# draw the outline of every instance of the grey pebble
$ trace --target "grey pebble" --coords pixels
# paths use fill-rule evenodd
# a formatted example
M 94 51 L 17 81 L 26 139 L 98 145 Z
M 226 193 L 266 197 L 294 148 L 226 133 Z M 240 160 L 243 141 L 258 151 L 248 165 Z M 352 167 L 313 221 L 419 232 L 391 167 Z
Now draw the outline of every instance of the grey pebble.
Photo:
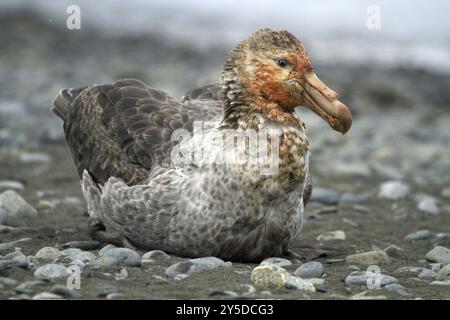
M 292 264 L 292 262 L 286 259 L 277 257 L 271 257 L 264 260 L 260 263 L 261 265 L 266 264 L 272 264 L 281 267 L 291 266 Z
M 68 287 L 67 286 L 56 284 L 58 285 L 54 285 L 50 290 L 50 292 L 66 298 L 79 299 L 81 298 L 81 295 L 78 290 L 66 288 Z
M 0 271 L 3 270 L 8 269 L 14 267 L 20 267 L 21 263 L 18 261 L 10 259 L 11 260 L 0 260 Z
M 60 252 L 59 249 L 52 247 L 43 247 L 36 253 L 35 257 L 42 260 L 56 260 L 60 256 Z
M 0 283 L 1 285 L 9 287 L 10 286 L 16 286 L 18 285 L 18 281 L 14 279 L 5 277 L 0 277 Z
M 96 257 L 95 254 L 92 253 L 87 251 L 83 251 L 69 255 L 68 258 L 74 262 L 77 261 L 84 263 L 92 261 L 97 258 Z
M 23 238 L 11 242 L 5 243 L 0 243 L 0 251 L 5 250 L 16 247 L 19 243 L 27 242 L 33 240 L 30 238 Z
M 334 205 L 339 203 L 341 198 L 341 195 L 337 192 L 333 190 L 319 187 L 316 187 L 311 195 L 310 201 L 322 203 L 328 205 Z
M 410 190 L 409 186 L 399 181 L 390 181 L 383 183 L 380 187 L 379 194 L 378 192 L 378 197 L 391 200 L 397 200 L 405 198 L 408 194 L 409 194 Z
M 34 276 L 39 279 L 43 280 L 47 280 L 60 278 L 63 277 L 68 277 L 69 275 L 65 266 L 58 264 L 47 264 L 40 267 L 35 271 Z
M 109 244 L 105 246 L 101 249 L 100 248 L 98 255 L 99 253 L 99 257 L 100 256 L 104 255 L 107 251 L 113 248 L 117 248 L 117 247 L 111 244 Z
M 42 292 L 37 294 L 32 297 L 32 300 L 50 300 L 57 299 L 61 299 L 63 298 L 59 295 L 53 293 L 47 292 Z
M 151 250 L 153 251 L 146 252 L 142 257 L 142 259 L 150 259 L 155 258 L 160 259 L 158 258 L 162 258 L 166 259 L 171 257 L 164 252 L 165 251 L 159 250 Z
M 445 266 L 440 269 L 439 272 L 440 274 L 444 274 L 446 276 L 450 276 L 450 264 L 449 264 Z
M 231 266 L 231 262 L 225 262 L 219 258 L 213 257 L 205 257 L 199 258 L 186 260 L 172 265 L 166 269 L 165 274 L 170 278 L 174 278 L 179 275 L 184 274 L 188 275 L 204 271 L 218 268 Z
M 428 230 L 418 230 L 409 234 L 405 237 L 405 240 L 412 241 L 422 240 L 429 239 L 432 237 L 432 233 Z
M 14 291 L 20 294 L 30 294 L 34 293 L 34 287 L 39 285 L 43 285 L 45 283 L 42 281 L 38 280 L 35 280 L 31 281 L 27 281 L 22 283 L 15 287 Z
M 102 244 L 101 242 L 92 240 L 87 240 L 83 241 L 73 241 L 69 242 L 59 245 L 56 246 L 64 249 L 69 248 L 77 248 L 82 250 L 86 250 L 88 251 L 98 249 Z
M 398 282 L 398 280 L 391 276 L 379 273 L 370 272 L 364 271 L 357 271 L 353 272 L 345 278 L 345 283 L 348 285 L 355 285 L 366 286 L 369 284 L 374 284 L 379 282 L 382 287 L 392 283 Z
M 361 269 L 359 266 L 355 265 L 351 265 L 347 267 L 347 270 L 350 271 L 360 271 Z
M 18 294 L 20 295 L 16 295 L 8 299 L 13 300 L 31 300 L 32 298 L 32 297 L 26 294 Z
M 117 292 L 113 293 L 111 293 L 106 296 L 106 299 L 109 300 L 117 300 L 126 299 L 126 296 L 124 294 Z
M 36 216 L 38 211 L 34 208 L 19 195 L 16 191 L 12 190 L 8 190 L 0 194 L 0 224 L 4 224 L 14 226 L 20 226 L 23 218 Z
M 413 277 L 417 276 L 422 272 L 424 268 L 423 267 L 407 266 L 406 267 L 402 267 L 394 271 L 394 274 L 399 275 L 411 277 L 411 276 Z
M 434 262 L 441 263 L 445 265 L 450 264 L 450 250 L 445 247 L 440 246 L 436 246 L 426 254 L 426 257 L 428 261 Z
M 132 250 L 127 248 L 111 248 L 95 259 L 90 262 L 87 266 L 88 267 L 96 268 L 118 266 L 122 266 L 141 267 L 141 258 L 139 254 Z
M 438 274 L 438 273 L 435 272 L 429 269 L 424 268 L 418 275 L 419 278 L 421 279 L 428 280 L 432 280 L 436 278 Z
M 384 252 L 389 256 L 395 258 L 399 258 L 405 250 L 397 246 L 393 245 L 390 245 L 384 249 Z
M 21 182 L 12 180 L 0 180 L 0 189 L 9 189 L 22 190 L 24 189 L 24 185 Z
M 25 163 L 36 162 L 46 163 L 50 161 L 50 158 L 48 154 L 40 152 L 21 152 L 19 155 L 19 159 L 20 161 Z
M 384 288 L 391 292 L 394 292 L 402 296 L 411 296 L 412 294 L 410 291 L 401 285 L 397 283 L 393 283 L 386 285 Z
M 310 261 L 305 263 L 301 265 L 295 270 L 294 275 L 303 278 L 307 279 L 312 278 L 320 278 L 322 275 L 324 271 L 323 265 L 319 262 L 314 261 Z
M 5 225 L 0 224 L 0 234 L 22 229 L 22 230 L 27 228 L 19 227 L 13 227 Z
M 436 215 L 440 213 L 439 207 L 438 207 L 436 199 L 433 198 L 429 196 L 426 196 L 421 199 L 418 204 L 417 207 L 422 212 L 434 215 Z
M 356 211 L 360 213 L 367 214 L 368 214 L 372 211 L 367 207 L 362 205 L 353 205 L 354 206 L 352 208 Z
M 435 272 L 439 272 L 440 270 L 443 266 L 443 264 L 441 263 L 431 263 L 430 266 L 431 270 Z
M 341 202 L 361 202 L 366 201 L 370 198 L 368 194 L 351 194 L 347 193 L 345 194 L 341 194 L 333 190 L 325 188 L 315 187 L 310 199 L 313 202 L 317 202 L 328 205 L 335 205 Z
M 109 285 L 103 287 L 101 291 L 97 296 L 100 297 L 105 297 L 110 294 L 113 293 L 117 293 L 119 291 L 117 287 Z

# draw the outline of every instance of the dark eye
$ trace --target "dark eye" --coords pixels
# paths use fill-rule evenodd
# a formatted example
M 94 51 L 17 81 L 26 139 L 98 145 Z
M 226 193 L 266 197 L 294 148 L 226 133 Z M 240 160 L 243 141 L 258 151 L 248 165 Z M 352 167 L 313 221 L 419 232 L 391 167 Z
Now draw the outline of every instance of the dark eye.
M 277 59 L 277 65 L 284 68 L 285 67 L 288 65 L 288 61 L 285 59 Z

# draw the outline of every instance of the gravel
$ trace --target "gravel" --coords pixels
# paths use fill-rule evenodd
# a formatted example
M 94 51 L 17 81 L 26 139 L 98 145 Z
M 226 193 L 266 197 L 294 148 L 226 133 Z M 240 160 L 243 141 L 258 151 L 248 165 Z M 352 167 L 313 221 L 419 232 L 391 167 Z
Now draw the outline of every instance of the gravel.
M 322 275 L 324 271 L 323 265 L 319 262 L 311 261 L 303 264 L 295 270 L 294 275 L 298 277 L 307 279 L 312 278 L 320 278 Z
M 213 257 L 205 257 L 199 258 L 186 260 L 172 265 L 166 269 L 165 273 L 167 277 L 171 278 L 175 278 L 177 276 L 182 275 L 189 275 L 207 270 L 210 270 L 223 267 L 227 267 L 231 266 L 231 262 L 225 262 L 219 258 Z

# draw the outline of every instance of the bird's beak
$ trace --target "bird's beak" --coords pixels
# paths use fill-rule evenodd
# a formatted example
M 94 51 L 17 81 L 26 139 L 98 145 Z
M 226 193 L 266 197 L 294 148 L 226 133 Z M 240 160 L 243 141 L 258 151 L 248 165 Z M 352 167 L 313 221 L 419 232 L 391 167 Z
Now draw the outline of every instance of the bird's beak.
M 302 105 L 304 105 L 325 120 L 335 130 L 345 134 L 350 128 L 352 124 L 352 117 L 350 109 L 338 100 L 338 96 L 336 92 L 327 87 L 316 75 L 313 71 L 305 74 L 303 81 L 290 82 L 296 87 L 296 94 L 301 96 Z

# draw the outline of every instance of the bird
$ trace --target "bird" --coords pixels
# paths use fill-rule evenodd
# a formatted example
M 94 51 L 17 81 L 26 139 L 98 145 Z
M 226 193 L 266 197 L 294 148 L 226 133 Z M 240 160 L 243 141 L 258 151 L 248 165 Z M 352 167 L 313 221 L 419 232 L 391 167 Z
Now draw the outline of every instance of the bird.
M 140 249 L 162 250 L 168 253 L 191 258 L 212 256 L 231 261 L 260 261 L 266 258 L 289 255 L 289 248 L 302 229 L 304 210 L 312 191 L 312 181 L 309 171 L 310 144 L 306 134 L 306 126 L 296 111 L 297 107 L 307 107 L 328 123 L 332 129 L 344 134 L 350 129 L 352 122 L 351 110 L 338 99 L 338 95 L 321 81 L 315 73 L 309 56 L 301 41 L 288 31 L 264 28 L 257 31 L 237 44 L 229 53 L 223 65 L 219 82 L 191 90 L 178 99 L 139 80 L 126 78 L 107 84 L 61 90 L 55 98 L 51 109 L 63 122 L 64 133 L 80 178 L 81 188 L 87 204 L 89 233 L 94 240 Z

